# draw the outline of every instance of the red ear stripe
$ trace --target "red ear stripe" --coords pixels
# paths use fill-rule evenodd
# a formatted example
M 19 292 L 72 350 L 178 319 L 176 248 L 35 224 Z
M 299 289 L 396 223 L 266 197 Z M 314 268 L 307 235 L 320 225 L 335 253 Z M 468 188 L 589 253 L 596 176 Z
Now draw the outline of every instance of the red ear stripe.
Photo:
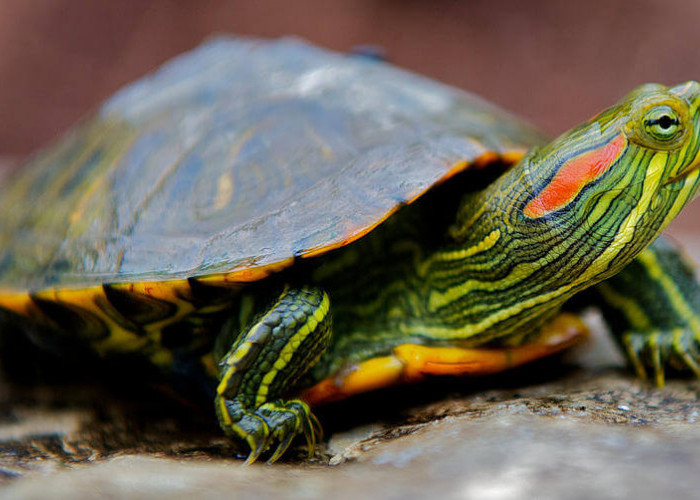
M 581 190 L 588 184 L 603 175 L 617 160 L 627 145 L 627 141 L 624 134 L 619 134 L 609 142 L 595 150 L 589 151 L 564 163 L 549 183 L 542 190 L 538 195 L 527 204 L 523 212 L 529 218 L 538 218 L 562 208 L 572 201 Z

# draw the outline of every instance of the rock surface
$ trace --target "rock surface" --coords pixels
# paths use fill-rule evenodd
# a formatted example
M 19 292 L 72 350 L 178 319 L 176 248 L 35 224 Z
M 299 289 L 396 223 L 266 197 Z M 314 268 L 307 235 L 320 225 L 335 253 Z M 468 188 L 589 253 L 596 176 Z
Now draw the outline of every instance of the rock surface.
M 427 494 L 448 498 L 502 499 L 519 498 L 658 498 L 664 494 L 677 498 L 693 498 L 700 489 L 700 425 L 700 388 L 695 381 L 673 381 L 664 389 L 653 388 L 619 369 L 599 367 L 578 368 L 571 362 L 552 361 L 485 381 L 453 382 L 400 389 L 365 397 L 324 409 L 321 416 L 332 436 L 311 462 L 300 456 L 278 465 L 242 467 L 212 421 L 183 412 L 171 412 L 178 406 L 158 401 L 124 401 L 117 395 L 106 395 L 83 387 L 60 394 L 44 389 L 4 395 L 0 431 L 0 472 L 3 476 L 2 498 L 44 498 L 49 490 L 54 498 L 126 497 L 141 498 L 154 496 L 185 497 L 202 494 L 234 498 L 256 498 L 274 495 L 295 498 L 420 498 Z M 580 351 L 573 359 L 586 361 L 587 354 Z

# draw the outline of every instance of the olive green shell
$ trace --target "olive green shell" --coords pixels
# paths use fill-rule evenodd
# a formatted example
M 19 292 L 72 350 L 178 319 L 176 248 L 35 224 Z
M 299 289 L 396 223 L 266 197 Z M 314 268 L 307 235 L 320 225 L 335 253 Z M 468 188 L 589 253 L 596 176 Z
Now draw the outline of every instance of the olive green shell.
M 368 58 L 329 52 L 296 40 L 264 41 L 223 37 L 208 42 L 119 91 L 90 116 L 0 184 L 0 290 L 34 290 L 65 287 L 85 287 L 103 283 L 162 281 L 189 277 L 222 275 L 234 280 L 255 280 L 265 275 L 248 271 L 287 266 L 297 257 L 320 254 L 360 237 L 403 204 L 412 201 L 434 184 L 479 158 L 525 150 L 543 138 L 536 130 L 477 97 Z

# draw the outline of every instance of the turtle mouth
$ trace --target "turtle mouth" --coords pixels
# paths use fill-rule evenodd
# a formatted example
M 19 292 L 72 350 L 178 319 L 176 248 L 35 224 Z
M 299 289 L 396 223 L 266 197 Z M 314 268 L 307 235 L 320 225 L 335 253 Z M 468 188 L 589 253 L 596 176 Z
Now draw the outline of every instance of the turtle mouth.
M 680 181 L 684 179 L 691 174 L 699 169 L 700 169 L 700 158 L 696 158 L 696 160 L 689 166 L 674 176 L 667 180 L 664 184 L 666 185 L 673 184 Z

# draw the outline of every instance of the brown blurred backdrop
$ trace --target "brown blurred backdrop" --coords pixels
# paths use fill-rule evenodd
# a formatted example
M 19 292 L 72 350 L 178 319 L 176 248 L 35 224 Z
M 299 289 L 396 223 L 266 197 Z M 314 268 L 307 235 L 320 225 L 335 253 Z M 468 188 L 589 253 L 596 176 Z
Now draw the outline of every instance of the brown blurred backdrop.
M 147 72 L 175 54 L 191 48 L 211 33 L 226 32 L 272 37 L 294 34 L 333 49 L 346 51 L 357 45 L 372 44 L 382 46 L 393 63 L 475 92 L 535 122 L 550 133 L 557 133 L 594 113 L 644 81 L 674 83 L 700 77 L 700 2 L 695 0 L 597 0 L 575 1 L 549 0 L 247 0 L 0 0 L 0 157 L 21 157 L 52 138 L 123 84 Z M 700 214 L 700 202 L 684 218 L 676 228 L 695 230 L 695 218 Z

